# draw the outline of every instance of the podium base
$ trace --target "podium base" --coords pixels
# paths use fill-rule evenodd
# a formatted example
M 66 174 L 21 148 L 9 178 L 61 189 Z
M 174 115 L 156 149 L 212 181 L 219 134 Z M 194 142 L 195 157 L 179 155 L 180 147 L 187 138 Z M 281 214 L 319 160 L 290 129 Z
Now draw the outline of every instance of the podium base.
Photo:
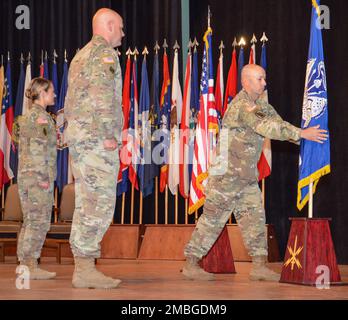
M 226 225 L 223 230 L 213 246 L 206 256 L 201 260 L 201 265 L 205 271 L 212 273 L 226 274 L 227 273 L 236 273 L 229 237 Z
M 340 273 L 337 264 L 335 252 L 329 225 L 330 218 L 290 218 L 292 223 L 282 270 L 280 282 L 285 283 L 315 286 L 342 285 Z

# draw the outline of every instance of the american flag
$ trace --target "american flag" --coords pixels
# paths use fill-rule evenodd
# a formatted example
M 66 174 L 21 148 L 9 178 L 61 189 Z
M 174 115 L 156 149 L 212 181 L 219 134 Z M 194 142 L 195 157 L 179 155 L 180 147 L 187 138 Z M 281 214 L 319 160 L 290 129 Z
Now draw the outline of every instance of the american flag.
M 218 131 L 218 116 L 215 103 L 214 90 L 214 81 L 211 44 L 211 39 L 212 31 L 209 27 L 204 37 L 204 48 L 202 69 L 201 84 L 200 109 L 198 117 L 196 132 L 196 138 L 194 152 L 192 178 L 190 190 L 189 213 L 193 213 L 203 205 L 205 201 L 204 189 L 207 183 L 208 169 L 213 160 L 211 157 L 214 152 L 216 137 L 216 128 Z

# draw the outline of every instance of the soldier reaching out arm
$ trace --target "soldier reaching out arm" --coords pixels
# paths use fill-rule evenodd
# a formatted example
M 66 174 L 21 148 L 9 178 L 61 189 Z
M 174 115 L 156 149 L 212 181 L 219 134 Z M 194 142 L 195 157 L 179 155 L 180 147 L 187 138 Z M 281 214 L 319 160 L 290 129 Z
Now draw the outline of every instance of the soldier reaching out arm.
M 229 130 L 228 159 L 219 159 L 228 163 L 226 175 L 210 176 L 206 188 L 206 199 L 203 213 L 199 219 L 190 241 L 185 248 L 186 263 L 183 269 L 183 274 L 190 279 L 207 280 L 214 280 L 214 275 L 206 272 L 197 264 L 201 258 L 207 254 L 220 234 L 231 214 L 233 212 L 241 230 L 244 243 L 252 259 L 252 269 L 250 273 L 250 280 L 263 280 L 276 281 L 280 279 L 279 275 L 266 267 L 266 259 L 268 254 L 265 221 L 265 213 L 262 203 L 261 193 L 258 184 L 258 174 L 257 165 L 262 149 L 263 142 L 265 138 L 280 140 L 286 140 L 296 143 L 302 138 L 320 143 L 324 142 L 328 136 L 326 130 L 322 130 L 317 126 L 302 130 L 283 120 L 270 104 L 261 99 L 266 85 L 264 68 L 251 64 L 244 67 L 242 71 L 242 84 L 243 88 L 230 104 L 222 121 L 223 128 Z

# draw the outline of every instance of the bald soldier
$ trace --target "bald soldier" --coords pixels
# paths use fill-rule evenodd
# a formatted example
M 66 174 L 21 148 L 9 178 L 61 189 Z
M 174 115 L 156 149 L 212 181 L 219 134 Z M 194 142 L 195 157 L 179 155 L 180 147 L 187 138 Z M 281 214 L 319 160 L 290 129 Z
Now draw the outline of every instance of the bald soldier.
M 278 281 L 280 276 L 265 266 L 268 254 L 265 222 L 265 213 L 262 203 L 261 193 L 258 184 L 258 176 L 257 163 L 260 157 L 264 139 L 287 140 L 298 144 L 301 138 L 322 143 L 327 139 L 327 132 L 318 127 L 312 127 L 302 130 L 283 120 L 277 113 L 272 106 L 261 98 L 266 85 L 266 77 L 264 69 L 257 65 L 249 65 L 243 68 L 241 78 L 243 88 L 229 105 L 222 122 L 222 127 L 229 131 L 228 157 L 219 154 L 217 163 L 228 163 L 226 175 L 210 176 L 206 188 L 206 200 L 203 213 L 198 222 L 191 239 L 185 249 L 186 263 L 183 269 L 183 273 L 188 279 L 207 280 L 213 280 L 215 275 L 205 272 L 199 265 L 199 260 L 207 254 L 220 234 L 231 214 L 233 212 L 241 230 L 244 243 L 252 260 L 252 268 L 250 274 L 250 280 L 259 280 Z
M 121 45 L 121 41 L 124 35 L 123 28 L 123 21 L 120 15 L 109 9 L 103 8 L 98 11 L 93 18 L 93 36 L 90 42 L 75 55 L 70 67 L 68 82 L 68 91 L 65 106 L 65 114 L 67 122 L 65 137 L 72 159 L 72 170 L 75 180 L 75 208 L 70 239 L 71 248 L 74 256 L 75 266 L 72 283 L 75 288 L 115 288 L 120 284 L 120 280 L 107 277 L 95 268 L 95 258 L 100 258 L 100 243 L 112 220 L 115 208 L 117 175 L 119 166 L 118 148 L 121 144 L 121 132 L 123 124 L 121 103 L 122 83 L 120 66 L 117 53 L 113 48 Z

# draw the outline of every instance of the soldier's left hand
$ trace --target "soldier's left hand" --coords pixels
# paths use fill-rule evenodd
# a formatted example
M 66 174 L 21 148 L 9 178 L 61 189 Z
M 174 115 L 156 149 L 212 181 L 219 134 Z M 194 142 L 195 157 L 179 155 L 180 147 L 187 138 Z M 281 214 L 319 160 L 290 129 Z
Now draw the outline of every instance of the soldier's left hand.
M 117 141 L 114 137 L 113 139 L 108 139 L 104 140 L 103 145 L 105 150 L 112 151 L 116 150 L 117 146 L 118 147 Z
M 44 189 L 48 189 L 50 185 L 49 182 L 39 182 L 39 186 L 43 188 Z

